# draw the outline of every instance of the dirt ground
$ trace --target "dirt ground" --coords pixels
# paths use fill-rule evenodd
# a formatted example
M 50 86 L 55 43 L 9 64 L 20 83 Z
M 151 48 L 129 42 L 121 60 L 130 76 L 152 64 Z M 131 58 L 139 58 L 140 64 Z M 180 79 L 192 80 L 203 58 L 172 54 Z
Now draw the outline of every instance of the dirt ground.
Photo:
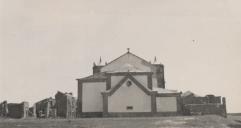
M 167 117 L 150 117 L 142 118 L 144 117 L 136 118 L 90 118 L 70 119 L 72 120 L 64 119 L 0 119 L 0 128 L 241 128 L 241 116 L 228 116 L 228 118 L 224 118 L 219 116 L 210 115 L 208 116 L 189 116 Z

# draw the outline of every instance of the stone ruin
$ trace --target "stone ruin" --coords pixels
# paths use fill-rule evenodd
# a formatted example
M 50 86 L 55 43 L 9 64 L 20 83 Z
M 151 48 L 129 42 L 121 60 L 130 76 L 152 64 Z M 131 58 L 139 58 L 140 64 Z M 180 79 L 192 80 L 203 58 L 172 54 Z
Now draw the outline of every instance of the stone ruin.
M 31 107 L 29 109 L 29 103 L 27 102 L 15 103 L 9 103 L 6 101 L 1 102 L 0 105 L 0 117 L 9 118 L 17 118 L 17 119 L 29 117 L 46 118 L 76 118 L 77 113 L 76 112 L 77 106 L 77 102 L 76 98 L 72 96 L 72 93 L 65 93 L 58 91 L 55 96 L 55 99 L 51 98 L 47 98 L 36 103 Z M 203 97 L 195 94 L 192 92 L 188 91 L 186 92 L 181 94 L 182 110 L 183 115 L 203 115 L 212 114 L 219 115 L 225 117 L 227 116 L 226 105 L 226 101 L 225 97 L 211 95 L 207 95 Z
M 0 103 L 0 117 L 7 117 L 8 115 L 8 110 L 7 101 L 2 101 L 4 102 Z
M 33 114 L 35 114 L 37 118 L 54 118 L 56 117 L 56 113 L 55 102 L 56 104 L 55 98 L 54 100 L 51 96 L 50 98 L 47 98 L 38 102 L 34 104 L 32 108 Z
M 183 107 L 183 114 L 186 115 L 202 115 L 213 114 L 223 116 L 223 117 L 227 117 L 226 106 L 226 101 L 225 97 L 211 95 L 207 95 L 203 97 L 199 96 L 189 91 L 187 91 L 181 95 Z
M 56 102 L 57 115 L 58 117 L 69 118 L 75 118 L 76 116 L 77 102 L 76 98 L 72 96 L 72 93 L 63 93 L 59 91 L 58 91 L 55 96 Z
M 24 118 L 28 117 L 29 113 L 28 115 L 29 108 L 29 104 L 28 102 L 16 103 L 7 103 L 7 101 L 2 101 L 4 102 L 0 103 L 0 116 L 3 117 L 8 118 L 6 117 L 11 118 Z
M 63 93 L 59 91 L 58 91 L 55 96 L 55 99 L 51 98 L 53 97 L 47 98 L 36 103 L 29 109 L 30 113 L 35 117 L 40 118 L 75 118 L 76 116 L 77 101 L 76 98 L 72 96 L 72 93 Z

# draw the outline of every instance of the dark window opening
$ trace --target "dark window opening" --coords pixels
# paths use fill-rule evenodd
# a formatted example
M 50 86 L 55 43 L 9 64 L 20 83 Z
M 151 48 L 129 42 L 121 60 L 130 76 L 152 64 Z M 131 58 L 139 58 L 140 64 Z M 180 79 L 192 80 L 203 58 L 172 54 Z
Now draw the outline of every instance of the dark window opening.
M 129 110 L 133 110 L 133 106 L 127 106 L 126 109 Z

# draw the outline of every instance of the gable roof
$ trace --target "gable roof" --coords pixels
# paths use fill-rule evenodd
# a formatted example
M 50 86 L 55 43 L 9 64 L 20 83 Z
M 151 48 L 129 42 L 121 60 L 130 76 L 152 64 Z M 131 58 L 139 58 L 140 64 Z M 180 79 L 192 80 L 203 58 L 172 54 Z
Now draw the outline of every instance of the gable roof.
M 122 65 L 118 70 L 112 72 L 143 72 L 141 69 L 131 64 L 125 63 L 127 64 Z
M 120 58 L 127 55 L 130 55 L 140 59 L 141 60 L 147 63 L 151 64 L 151 63 L 140 57 L 130 52 L 126 52 L 126 53 L 120 56 L 107 64 L 106 66 L 116 61 Z
M 115 59 L 103 67 L 101 68 L 101 72 L 133 72 L 150 72 L 151 70 L 151 68 L 155 67 L 149 62 L 148 62 L 142 58 L 130 52 L 128 52 Z
M 131 81 L 135 83 L 135 85 L 141 89 L 142 91 L 148 95 L 150 95 L 150 91 L 152 91 L 146 88 L 133 77 L 133 76 L 129 74 L 127 75 L 115 86 L 108 91 L 107 92 L 109 95 L 110 96 L 114 94 L 124 83 L 125 81 L 126 83 L 126 80 L 130 79 Z

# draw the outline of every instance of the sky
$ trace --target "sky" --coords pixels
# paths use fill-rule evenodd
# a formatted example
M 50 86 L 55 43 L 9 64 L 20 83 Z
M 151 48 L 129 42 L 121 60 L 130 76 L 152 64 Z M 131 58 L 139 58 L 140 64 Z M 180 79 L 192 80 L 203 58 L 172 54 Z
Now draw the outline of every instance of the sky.
M 241 78 L 241 13 L 241 0 L 125 0 L 33 0 L 0 0 L 0 101 L 16 102 L 29 101 L 31 106 L 34 102 L 50 97 L 54 97 L 57 91 L 68 92 L 73 92 L 74 96 L 77 96 L 77 83 L 76 78 L 86 77 L 92 73 L 93 62 L 98 62 L 101 55 L 102 62 L 109 62 L 127 52 L 127 47 L 133 53 L 140 57 L 153 62 L 155 56 L 157 57 L 157 61 L 165 66 L 166 89 L 173 89 L 184 92 L 190 90 L 198 95 L 203 96 L 210 94 L 226 97 L 228 112 L 241 112 Z

